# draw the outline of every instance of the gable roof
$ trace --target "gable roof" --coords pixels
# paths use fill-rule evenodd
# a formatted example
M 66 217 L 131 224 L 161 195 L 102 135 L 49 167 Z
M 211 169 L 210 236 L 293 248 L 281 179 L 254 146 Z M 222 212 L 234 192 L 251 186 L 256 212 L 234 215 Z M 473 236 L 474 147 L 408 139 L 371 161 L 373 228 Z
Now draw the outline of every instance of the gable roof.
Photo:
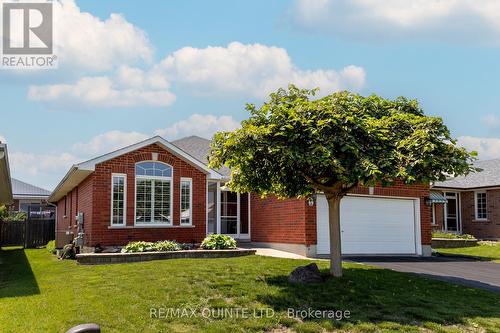
M 0 142 L 0 204 L 4 203 L 6 204 L 10 204 L 13 198 L 12 193 L 12 188 L 9 165 L 7 149 L 7 145 Z
M 192 135 L 187 137 L 172 141 L 171 143 L 175 145 L 194 157 L 208 166 L 208 157 L 211 145 L 211 141 L 207 139 L 197 136 Z M 225 177 L 229 177 L 231 172 L 229 168 L 224 166 L 216 171 Z
M 467 189 L 494 187 L 500 186 L 500 159 L 495 159 L 493 160 L 479 161 L 474 164 L 474 166 L 482 170 L 468 175 L 456 177 L 442 182 L 436 182 L 434 185 L 435 188 L 444 188 Z
M 27 183 L 14 178 L 12 178 L 12 190 L 14 199 L 31 198 L 48 198 L 51 192 L 45 189 Z
M 208 168 L 207 163 L 199 160 L 194 156 L 159 136 L 155 136 L 153 137 L 117 150 L 97 157 L 74 165 L 70 169 L 61 181 L 56 187 L 49 197 L 49 201 L 54 202 L 59 200 L 81 182 L 89 175 L 95 171 L 95 166 L 98 164 L 139 149 L 154 144 L 156 144 L 165 149 L 194 167 L 206 173 L 210 179 L 223 179 L 222 175 L 216 171 Z

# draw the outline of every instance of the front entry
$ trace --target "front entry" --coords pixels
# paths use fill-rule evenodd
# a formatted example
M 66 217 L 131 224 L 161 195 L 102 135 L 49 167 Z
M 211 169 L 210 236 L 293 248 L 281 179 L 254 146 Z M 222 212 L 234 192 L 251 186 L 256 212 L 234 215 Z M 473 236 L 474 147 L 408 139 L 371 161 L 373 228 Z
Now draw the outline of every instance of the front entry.
M 220 183 L 214 182 L 209 182 L 207 189 L 207 234 L 219 233 L 228 235 L 236 239 L 250 239 L 250 209 L 249 195 L 246 193 L 241 193 L 232 192 L 223 187 Z
M 448 232 L 453 232 L 460 233 L 461 231 L 460 217 L 459 208 L 459 197 L 458 193 L 454 192 L 446 192 L 445 195 L 447 202 L 445 205 L 445 217 L 444 230 Z

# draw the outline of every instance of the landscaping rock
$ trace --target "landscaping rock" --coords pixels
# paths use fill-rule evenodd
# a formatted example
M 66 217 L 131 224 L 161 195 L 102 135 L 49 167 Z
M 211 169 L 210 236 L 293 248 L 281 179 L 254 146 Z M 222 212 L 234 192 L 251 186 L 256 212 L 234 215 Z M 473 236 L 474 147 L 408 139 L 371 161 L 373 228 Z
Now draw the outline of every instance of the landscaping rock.
M 288 279 L 290 283 L 318 283 L 323 281 L 318 266 L 314 263 L 304 266 L 300 266 L 293 270 Z

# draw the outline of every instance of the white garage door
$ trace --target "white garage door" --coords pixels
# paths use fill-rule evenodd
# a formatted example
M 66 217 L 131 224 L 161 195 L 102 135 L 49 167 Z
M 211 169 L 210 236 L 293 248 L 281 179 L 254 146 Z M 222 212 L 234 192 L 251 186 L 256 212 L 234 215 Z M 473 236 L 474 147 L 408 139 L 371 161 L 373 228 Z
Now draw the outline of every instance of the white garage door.
M 342 254 L 417 254 L 417 250 L 415 204 L 415 200 L 354 196 L 343 197 L 341 204 L 341 228 Z M 330 254 L 329 241 L 328 206 L 325 195 L 318 195 L 317 202 L 317 254 Z

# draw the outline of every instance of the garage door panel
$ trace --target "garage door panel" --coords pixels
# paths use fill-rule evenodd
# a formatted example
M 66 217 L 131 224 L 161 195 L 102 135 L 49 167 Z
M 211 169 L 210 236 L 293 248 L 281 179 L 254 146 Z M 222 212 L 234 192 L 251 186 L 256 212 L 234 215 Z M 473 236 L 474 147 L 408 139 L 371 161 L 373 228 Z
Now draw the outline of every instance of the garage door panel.
M 360 197 L 351 196 L 341 199 L 341 226 L 342 250 L 343 254 L 415 254 L 415 216 L 414 201 L 406 199 L 395 199 L 375 197 Z M 318 240 L 317 249 L 318 254 L 329 254 L 329 246 L 328 205 L 324 196 L 318 196 L 317 205 Z

